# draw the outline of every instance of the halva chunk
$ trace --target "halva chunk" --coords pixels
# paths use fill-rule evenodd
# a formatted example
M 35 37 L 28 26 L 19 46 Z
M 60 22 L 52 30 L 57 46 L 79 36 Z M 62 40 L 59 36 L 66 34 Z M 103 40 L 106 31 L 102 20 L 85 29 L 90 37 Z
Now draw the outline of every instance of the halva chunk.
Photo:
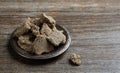
M 19 40 L 17 41 L 19 46 L 26 51 L 31 52 L 32 52 L 32 47 L 31 49 L 32 45 L 31 47 L 32 43 L 29 39 L 30 39 L 30 36 L 26 35 L 23 36 L 21 36 L 17 39 Z
M 39 37 L 38 35 L 33 43 L 33 47 L 35 54 L 40 55 L 44 53 L 47 53 L 53 50 L 54 50 L 54 48 L 52 44 L 51 44 L 47 41 L 45 36 L 43 35 L 39 35 Z
M 52 33 L 47 37 L 49 38 L 47 38 L 49 42 L 51 42 L 54 46 L 58 46 L 62 43 L 63 44 L 65 44 L 66 40 L 66 37 L 63 33 L 63 31 L 60 31 L 56 29 L 54 29 Z
M 82 64 L 81 63 L 81 59 L 80 55 L 76 54 L 77 53 L 72 53 L 70 56 L 70 60 L 73 64 L 78 65 Z
M 52 33 L 52 29 L 50 29 L 50 27 L 45 23 L 44 23 L 41 30 L 41 34 L 46 34 L 44 35 L 48 36 Z

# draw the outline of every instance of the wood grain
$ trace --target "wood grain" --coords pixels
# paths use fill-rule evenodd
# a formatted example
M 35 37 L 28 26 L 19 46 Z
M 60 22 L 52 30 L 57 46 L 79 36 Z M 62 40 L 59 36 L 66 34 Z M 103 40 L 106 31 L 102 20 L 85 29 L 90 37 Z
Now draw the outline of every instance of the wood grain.
M 0 73 L 119 73 L 120 71 L 120 19 L 120 0 L 68 0 L 19 0 L 1 0 L 0 3 Z M 25 18 L 29 17 L 36 18 L 34 17 L 39 17 L 40 13 L 44 13 L 43 12 L 54 17 L 56 19 L 57 23 L 64 26 L 69 30 L 72 40 L 72 42 L 70 46 L 68 51 L 63 55 L 61 56 L 56 60 L 50 62 L 49 60 L 47 64 L 40 64 L 36 65 L 32 64 L 28 64 L 21 62 L 21 57 L 17 60 L 13 58 L 10 54 L 8 50 L 8 46 L 7 46 L 10 35 L 20 24 Z M 80 54 L 82 58 L 82 64 L 79 66 L 74 66 L 70 64 L 68 60 L 70 53 L 74 52 Z

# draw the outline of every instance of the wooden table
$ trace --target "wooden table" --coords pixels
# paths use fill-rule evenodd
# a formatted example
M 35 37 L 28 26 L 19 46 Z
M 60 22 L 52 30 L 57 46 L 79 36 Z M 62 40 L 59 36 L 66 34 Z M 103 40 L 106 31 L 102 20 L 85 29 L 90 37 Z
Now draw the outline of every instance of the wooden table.
M 0 52 L 0 73 L 120 73 L 120 0 L 68 0 L 17 0 L 0 0 Z M 40 13 L 45 13 L 54 17 L 58 23 L 64 26 L 69 30 L 72 40 L 71 44 L 67 52 L 56 60 L 52 61 L 53 62 L 48 61 L 48 63 L 44 64 L 29 64 L 21 62 L 20 58 L 17 60 L 13 58 L 10 54 L 8 50 L 7 44 L 10 37 L 10 35 L 20 24 L 25 18 L 30 17 L 39 17 Z M 68 60 L 69 56 L 69 54 L 74 52 L 80 54 L 82 58 L 82 64 L 79 66 L 74 66 L 70 64 Z

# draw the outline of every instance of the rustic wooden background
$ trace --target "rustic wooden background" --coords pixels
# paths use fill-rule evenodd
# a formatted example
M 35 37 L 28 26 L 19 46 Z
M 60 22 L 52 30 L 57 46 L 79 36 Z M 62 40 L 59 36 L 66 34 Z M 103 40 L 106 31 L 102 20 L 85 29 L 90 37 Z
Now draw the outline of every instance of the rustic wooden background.
M 120 73 L 120 0 L 0 0 L 0 73 Z M 34 65 L 24 63 L 13 58 L 10 54 L 8 50 L 7 43 L 11 33 L 15 30 L 24 19 L 28 17 L 39 17 L 39 15 L 43 12 L 54 17 L 58 23 L 65 26 L 69 31 L 71 35 L 72 41 L 71 45 L 68 50 L 63 56 L 58 59 L 54 61 L 46 64 L 42 64 Z M 80 54 L 82 58 L 82 64 L 79 66 L 74 66 L 70 64 L 69 63 L 68 59 L 69 55 L 72 51 L 73 52 Z

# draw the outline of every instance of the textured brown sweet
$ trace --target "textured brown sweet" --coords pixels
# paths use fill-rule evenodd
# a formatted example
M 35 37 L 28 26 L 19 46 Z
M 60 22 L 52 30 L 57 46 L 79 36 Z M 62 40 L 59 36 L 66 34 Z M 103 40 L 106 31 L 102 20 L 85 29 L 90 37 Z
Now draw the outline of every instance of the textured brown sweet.
M 41 29 L 41 34 L 46 34 L 44 35 L 48 36 L 52 33 L 52 29 L 50 29 L 50 27 L 45 23 L 44 23 Z
M 48 53 L 52 51 L 53 49 L 54 51 L 54 46 L 59 46 L 61 44 L 65 44 L 66 40 L 66 36 L 62 33 L 64 32 L 59 30 L 54 26 L 56 25 L 56 21 L 50 16 L 47 16 L 47 15 L 43 13 L 44 14 L 41 14 L 40 18 L 30 18 L 28 17 L 23 24 L 24 25 L 22 25 L 18 28 L 16 30 L 14 34 L 18 39 L 18 41 L 17 42 L 20 47 L 26 51 L 37 54 L 38 55 L 40 55 L 44 53 Z
M 16 32 L 14 33 L 15 36 L 19 37 L 19 36 L 23 35 L 24 33 L 27 33 L 30 29 L 34 35 L 38 35 L 39 34 L 39 27 L 37 25 L 33 24 L 33 20 L 31 18 L 28 18 L 25 20 L 25 23 L 22 24 L 19 28 L 16 29 Z M 35 20 L 34 20 L 35 21 Z M 35 23 L 35 22 L 34 22 Z M 37 24 L 37 23 L 36 24 Z
M 35 23 L 37 24 L 37 20 L 35 19 L 28 18 L 26 22 L 24 23 L 27 24 L 30 26 L 30 29 L 35 36 L 39 35 L 40 34 L 39 31 L 39 26 L 35 25 Z M 36 21 L 36 22 L 35 22 L 35 21 Z
M 51 16 L 47 16 L 44 12 L 43 15 L 42 13 L 40 17 L 41 19 L 41 23 L 47 23 L 50 28 L 53 28 L 55 26 L 56 22 Z
M 35 54 L 40 55 L 44 53 L 48 53 L 53 50 L 54 50 L 53 44 L 52 46 L 48 41 L 47 41 L 45 36 L 43 35 L 39 35 L 39 37 L 38 35 L 33 43 L 33 47 L 32 47 L 34 50 Z
M 70 55 L 70 60 L 73 64 L 78 65 L 82 64 L 81 63 L 81 59 L 80 55 L 76 54 L 77 53 L 73 53 L 71 54 Z
M 30 19 L 29 18 L 25 20 L 25 23 L 22 23 L 20 27 L 17 28 L 14 34 L 14 36 L 19 37 L 30 30 L 30 28 L 31 28 L 29 24 L 30 24 Z
M 42 25 L 40 21 L 40 18 L 32 18 L 32 23 L 38 26 L 41 26 Z
M 31 29 L 30 29 L 35 36 L 36 36 L 40 34 L 39 29 L 40 28 L 36 25 L 31 23 L 30 25 Z
M 28 35 L 23 35 L 25 36 L 21 36 L 17 39 L 19 40 L 17 41 L 19 46 L 23 49 L 29 52 L 32 52 L 33 51 L 31 47 L 32 43 L 29 39 L 30 39 L 30 36 Z
M 47 37 L 48 41 L 52 43 L 54 46 L 58 46 L 62 43 L 63 44 L 65 44 L 66 40 L 66 37 L 63 33 L 63 31 L 59 31 L 58 29 L 54 28 L 53 32 Z

